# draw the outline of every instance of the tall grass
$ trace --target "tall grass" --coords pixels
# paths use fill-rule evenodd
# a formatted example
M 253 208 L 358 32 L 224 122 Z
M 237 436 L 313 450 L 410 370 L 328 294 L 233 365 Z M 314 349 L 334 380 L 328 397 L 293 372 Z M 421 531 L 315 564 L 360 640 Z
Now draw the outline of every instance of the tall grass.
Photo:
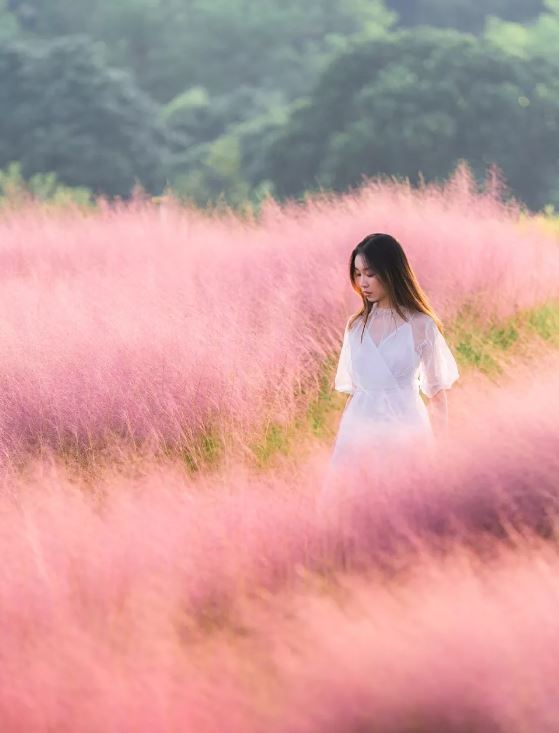
M 224 212 L 211 216 L 167 201 L 158 206 L 140 199 L 129 204 L 100 204 L 95 212 L 50 211 L 35 207 L 6 210 L 0 219 L 1 304 L 4 322 L 0 339 L 0 454 L 6 459 L 44 447 L 85 456 L 120 441 L 151 453 L 181 452 L 194 469 L 199 464 L 198 443 L 203 434 L 209 452 L 240 454 L 260 439 L 270 421 L 288 426 L 319 392 L 319 367 L 338 350 L 345 317 L 359 305 L 348 284 L 347 263 L 350 250 L 368 231 L 390 231 L 402 241 L 425 288 L 445 322 L 467 309 L 482 319 L 506 317 L 556 297 L 559 280 L 559 249 L 553 236 L 545 234 L 535 220 L 518 221 L 519 211 L 490 194 L 476 191 L 467 171 L 462 168 L 448 184 L 416 191 L 402 184 L 373 183 L 343 198 L 318 197 L 304 204 L 264 204 L 258 217 Z
M 70 478 L 56 465 L 37 461 L 26 476 L 5 474 L 0 501 L 1 607 L 0 726 L 3 731 L 220 731 L 281 731 L 410 730 L 414 719 L 421 730 L 487 731 L 491 721 L 507 730 L 524 731 L 530 705 L 522 690 L 537 702 L 534 720 L 557 719 L 557 701 L 547 684 L 554 677 L 557 639 L 556 602 L 559 436 L 555 407 L 549 396 L 557 391 L 558 360 L 552 360 L 531 380 L 524 369 L 506 387 L 470 385 L 455 395 L 451 430 L 432 456 L 410 452 L 405 463 L 374 454 L 327 499 L 329 511 L 323 512 L 319 501 L 325 475 L 324 456 L 320 451 L 307 463 L 254 477 L 240 466 L 225 474 L 186 479 L 178 464 L 107 476 L 93 487 Z
M 464 168 L 447 185 L 415 191 L 405 186 L 374 183 L 342 199 L 326 196 L 282 208 L 269 201 L 257 217 L 184 210 L 173 202 L 100 205 L 94 213 L 9 207 L 0 218 L 3 326 L 0 342 L 0 569 L 0 732 L 143 733 L 312 733 L 555 732 L 557 719 L 557 544 L 559 523 L 558 322 L 559 249 L 553 235 L 490 192 L 477 192 Z M 358 305 L 344 272 L 351 247 L 367 232 L 387 230 L 400 238 L 443 320 L 463 377 L 450 392 L 450 427 L 428 451 L 416 446 L 403 453 L 371 450 L 331 481 L 329 440 L 344 399 L 331 388 L 344 319 Z

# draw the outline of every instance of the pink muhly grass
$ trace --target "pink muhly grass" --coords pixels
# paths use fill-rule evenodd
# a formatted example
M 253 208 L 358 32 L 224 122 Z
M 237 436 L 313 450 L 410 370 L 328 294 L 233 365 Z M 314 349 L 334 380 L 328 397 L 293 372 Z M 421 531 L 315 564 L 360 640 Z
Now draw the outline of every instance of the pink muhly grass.
M 535 219 L 518 224 L 519 207 L 502 203 L 492 191 L 476 192 L 467 169 L 460 169 L 448 184 L 416 191 L 405 185 L 371 182 L 350 196 L 316 198 L 305 205 L 265 203 L 258 219 L 232 215 L 207 216 L 169 201 L 160 207 L 146 202 L 100 206 L 96 213 L 50 212 L 34 207 L 3 213 L 0 222 L 1 302 L 4 322 L 0 339 L 0 457 L 4 462 L 36 447 L 84 451 L 122 439 L 154 451 L 191 446 L 201 434 L 215 431 L 239 456 L 269 420 L 288 423 L 300 407 L 299 386 L 316 384 L 316 372 L 326 357 L 336 354 L 345 317 L 359 305 L 347 282 L 347 262 L 351 248 L 368 232 L 386 230 L 400 238 L 421 281 L 444 320 L 452 319 L 466 304 L 478 308 L 482 317 L 506 316 L 556 296 L 559 279 L 559 250 L 551 234 L 544 234 Z
M 0 730 L 153 731 L 194 729 L 201 733 L 220 730 L 249 731 L 361 730 L 371 715 L 379 731 L 401 731 L 415 715 L 429 733 L 429 725 L 450 730 L 487 730 L 486 721 L 506 720 L 505 730 L 521 730 L 530 706 L 521 695 L 523 684 L 536 691 L 538 721 L 555 714 L 556 701 L 547 688 L 556 654 L 554 558 L 549 560 L 548 583 L 539 586 L 522 565 L 534 546 L 551 555 L 557 520 L 558 425 L 550 394 L 557 389 L 557 364 L 540 369 L 537 381 L 510 382 L 506 391 L 464 387 L 453 399 L 453 427 L 432 456 L 411 453 L 397 468 L 372 459 L 360 466 L 359 484 L 346 484 L 346 493 L 330 497 L 328 506 L 346 520 L 341 525 L 316 511 L 324 470 L 317 458 L 287 474 L 252 476 L 247 469 L 190 480 L 169 465 L 135 477 L 109 476 L 90 489 L 39 461 L 27 479 L 5 476 L 0 503 L 0 608 L 2 612 L 0 683 Z M 342 569 L 369 577 L 369 586 L 354 603 L 348 590 L 342 611 L 318 597 L 336 586 Z M 437 556 L 446 572 L 448 553 L 459 548 L 481 577 L 472 577 L 467 569 L 437 576 Z M 507 547 L 516 548 L 518 564 L 492 582 L 492 569 Z M 305 587 L 305 597 L 292 614 L 291 597 Z M 416 568 L 418 580 L 406 591 L 405 580 Z M 400 603 L 391 597 L 403 582 Z M 529 638 L 535 640 L 537 657 L 530 653 Z
M 554 406 L 548 397 L 557 387 L 556 364 L 549 374 L 542 370 L 534 384 L 509 385 L 507 392 L 486 391 L 477 399 L 475 391 L 462 390 L 453 401 L 453 426 L 448 436 L 441 440 L 434 455 L 411 451 L 392 463 L 372 453 L 351 470 L 337 492 L 326 497 L 326 512 L 322 512 L 326 454 L 320 450 L 308 463 L 291 469 L 291 473 L 255 476 L 241 467 L 192 481 L 167 466 L 135 477 L 109 475 L 93 489 L 81 488 L 41 463 L 25 484 L 22 479 L 5 479 L 0 530 L 1 549 L 5 558 L 3 612 L 19 620 L 22 593 L 32 619 L 52 596 L 55 607 L 71 593 L 71 609 L 84 619 L 90 611 L 103 616 L 138 592 L 153 593 L 195 615 L 229 607 L 239 593 L 250 593 L 260 588 L 272 591 L 296 578 L 301 569 L 319 573 L 385 567 L 390 575 L 402 559 L 460 542 L 481 553 L 494 540 L 515 544 L 532 535 L 555 538 L 559 503 L 557 482 L 559 433 Z
M 81 492 L 62 480 L 5 492 L 0 506 L 3 570 L 0 579 L 0 605 L 2 612 L 0 683 L 0 726 L 3 731 L 199 731 L 245 731 L 321 731 L 373 730 L 394 732 L 411 729 L 465 731 L 524 731 L 530 713 L 539 732 L 559 714 L 554 689 L 558 648 L 556 551 L 550 544 L 519 542 L 514 555 L 496 544 L 485 565 L 475 559 L 471 546 L 445 555 L 438 565 L 416 522 L 418 554 L 414 563 L 399 567 L 396 556 L 390 573 L 381 565 L 387 556 L 382 536 L 375 544 L 376 525 L 355 525 L 363 533 L 355 567 L 367 571 L 362 579 L 314 582 L 312 570 L 321 567 L 321 540 L 310 507 L 288 486 L 281 499 L 241 488 L 223 489 L 222 502 L 207 494 L 208 486 L 179 490 L 171 473 L 167 485 L 160 475 L 156 484 L 114 485 L 104 501 Z M 431 485 L 425 495 L 442 519 L 465 509 L 465 528 L 474 535 L 484 530 L 469 523 L 467 501 L 460 508 L 436 496 Z M 390 501 L 396 513 L 406 509 L 398 484 L 392 496 L 383 494 L 383 520 L 387 521 Z M 275 569 L 283 566 L 283 584 L 270 584 Z M 525 480 L 524 490 L 537 494 L 540 487 Z M 472 489 L 464 476 L 455 491 Z M 368 568 L 363 565 L 363 550 L 370 552 Z M 486 491 L 492 496 L 489 464 Z
M 559 708 L 556 692 L 559 651 L 559 621 L 555 612 L 559 598 L 559 563 L 555 549 L 539 547 L 521 554 L 505 551 L 485 568 L 472 560 L 468 552 L 458 549 L 439 564 L 427 557 L 397 584 L 386 585 L 374 578 L 342 577 L 333 592 L 296 592 L 281 605 L 272 597 L 251 624 L 259 630 L 262 646 L 268 650 L 269 665 L 278 671 L 280 695 L 286 712 L 270 730 L 276 733 L 416 732 L 485 733 L 496 731 L 553 733 L 557 728 Z

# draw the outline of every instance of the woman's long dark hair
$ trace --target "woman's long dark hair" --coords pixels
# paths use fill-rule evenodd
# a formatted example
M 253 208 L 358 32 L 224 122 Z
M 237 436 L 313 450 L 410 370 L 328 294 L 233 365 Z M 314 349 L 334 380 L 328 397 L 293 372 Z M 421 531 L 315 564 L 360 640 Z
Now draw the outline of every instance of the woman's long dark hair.
M 367 263 L 377 274 L 385 288 L 396 312 L 405 320 L 408 320 L 401 309 L 402 307 L 423 312 L 432 318 L 440 332 L 444 333 L 442 323 L 435 313 L 425 293 L 421 287 L 409 263 L 406 255 L 401 245 L 393 236 L 383 233 L 375 233 L 366 236 L 351 252 L 349 264 L 350 278 L 353 289 L 361 298 L 363 302 L 362 309 L 350 318 L 348 328 L 360 317 L 363 316 L 363 333 L 370 312 L 373 306 L 366 298 L 356 282 L 355 259 L 357 255 L 361 255 Z

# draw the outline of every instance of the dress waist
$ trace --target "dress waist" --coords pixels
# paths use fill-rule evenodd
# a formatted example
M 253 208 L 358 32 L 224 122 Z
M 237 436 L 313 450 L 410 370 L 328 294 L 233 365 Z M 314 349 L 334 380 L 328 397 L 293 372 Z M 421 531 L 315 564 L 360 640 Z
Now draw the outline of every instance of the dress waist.
M 372 387 L 365 387 L 358 385 L 355 387 L 355 391 L 361 391 L 367 393 L 377 394 L 381 392 L 392 391 L 418 391 L 419 385 L 415 383 L 407 383 L 404 385 L 384 386 Z

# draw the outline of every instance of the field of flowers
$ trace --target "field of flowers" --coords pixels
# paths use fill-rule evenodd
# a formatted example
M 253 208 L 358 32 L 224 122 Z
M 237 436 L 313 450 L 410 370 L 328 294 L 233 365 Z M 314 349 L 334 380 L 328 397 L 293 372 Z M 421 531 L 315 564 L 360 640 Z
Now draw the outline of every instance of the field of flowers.
M 530 216 L 492 191 L 479 191 L 463 168 L 447 184 L 415 190 L 401 183 L 373 182 L 344 197 L 323 196 L 282 206 L 267 200 L 258 213 L 198 212 L 168 200 L 99 205 L 94 211 L 23 204 L 1 211 L 0 456 L 0 732 L 363 733 L 556 733 L 558 728 L 559 590 L 559 240 L 551 217 Z M 349 475 L 343 492 L 323 498 L 326 465 L 345 397 L 333 391 L 333 377 L 345 319 L 360 305 L 348 282 L 348 254 L 365 233 L 387 230 L 399 239 L 442 320 L 462 376 L 449 394 L 450 428 L 430 454 L 410 453 L 405 461 L 365 462 Z

